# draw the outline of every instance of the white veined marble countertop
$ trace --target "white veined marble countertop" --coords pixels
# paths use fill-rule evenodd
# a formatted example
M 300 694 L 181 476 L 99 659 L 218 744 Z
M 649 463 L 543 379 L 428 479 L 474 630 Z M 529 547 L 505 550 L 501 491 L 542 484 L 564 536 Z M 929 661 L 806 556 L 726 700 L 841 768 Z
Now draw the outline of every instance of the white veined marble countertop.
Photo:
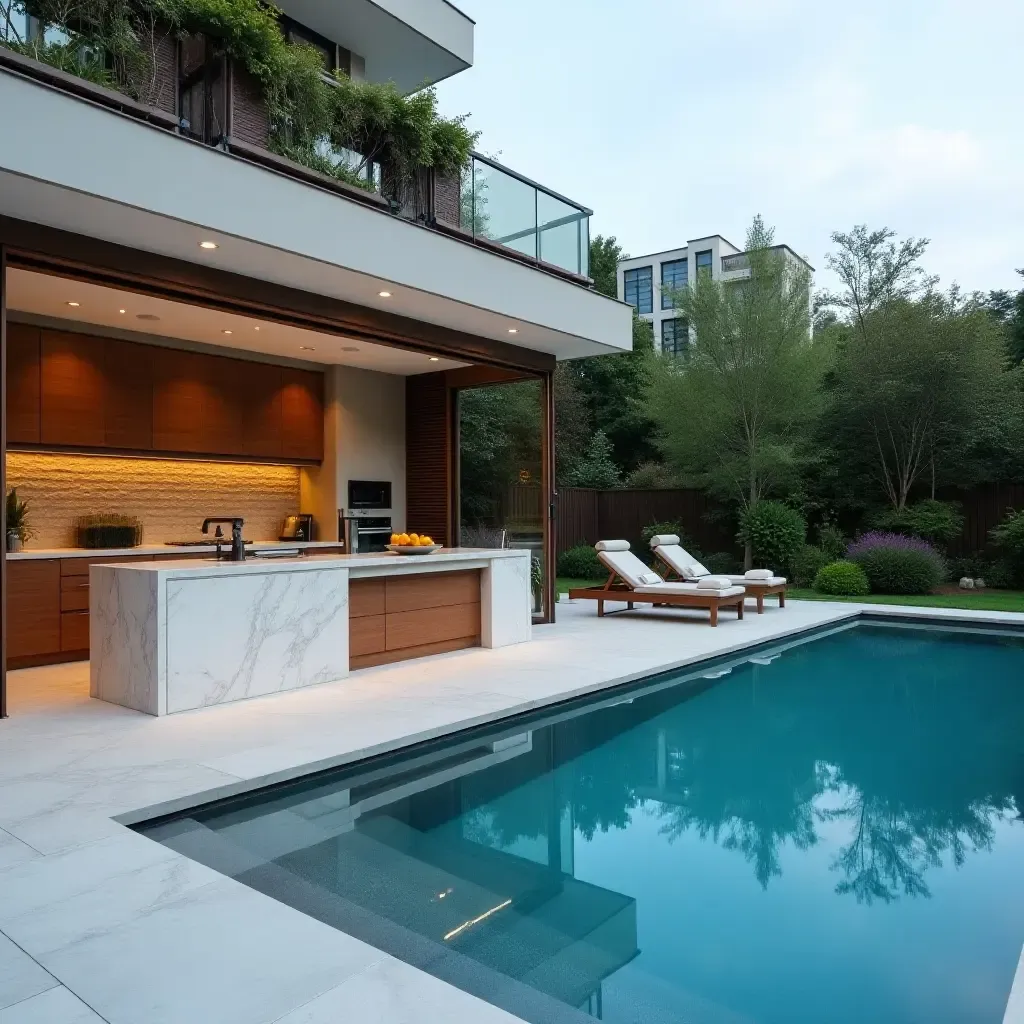
M 184 547 L 163 543 L 139 545 L 134 547 L 90 549 L 77 547 L 62 548 L 32 549 L 6 553 L 8 560 L 22 560 L 84 557 L 93 558 L 173 554 L 178 552 L 214 553 L 216 549 L 214 543 Z M 314 550 L 322 548 L 336 548 L 342 545 L 337 541 L 296 542 L 258 541 L 247 545 L 247 551 L 299 548 L 305 550 Z M 222 548 L 230 548 L 230 537 L 222 541 Z
M 309 554 L 296 557 L 250 558 L 240 562 L 210 558 L 113 563 L 105 568 L 119 572 L 134 573 L 158 573 L 167 578 L 224 576 L 331 569 L 344 569 L 356 576 L 373 576 L 440 571 L 464 565 L 468 568 L 477 567 L 498 559 L 528 559 L 532 553 L 527 549 L 454 548 L 440 550 L 430 555 L 408 556 L 393 553 L 352 555 Z M 101 567 L 99 562 L 93 569 Z

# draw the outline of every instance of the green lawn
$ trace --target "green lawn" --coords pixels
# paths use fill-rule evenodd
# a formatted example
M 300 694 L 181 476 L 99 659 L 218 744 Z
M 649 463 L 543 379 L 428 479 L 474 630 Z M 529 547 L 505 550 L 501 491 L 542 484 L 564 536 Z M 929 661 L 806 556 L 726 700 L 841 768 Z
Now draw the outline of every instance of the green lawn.
M 979 592 L 967 591 L 950 594 L 940 594 L 920 596 L 869 595 L 862 598 L 835 597 L 821 594 L 809 589 L 790 588 L 788 598 L 794 600 L 837 601 L 860 603 L 873 603 L 894 605 L 1018 612 L 1024 613 L 1024 591 L 985 590 Z M 578 580 L 559 578 L 557 582 L 557 592 L 565 592 L 571 588 L 593 586 L 603 586 L 604 580 L 598 581 Z

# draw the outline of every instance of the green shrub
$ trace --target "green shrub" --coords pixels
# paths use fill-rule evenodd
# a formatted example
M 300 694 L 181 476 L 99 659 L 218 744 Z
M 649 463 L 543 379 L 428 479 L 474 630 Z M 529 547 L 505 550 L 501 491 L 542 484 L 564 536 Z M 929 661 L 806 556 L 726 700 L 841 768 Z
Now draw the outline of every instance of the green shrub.
M 755 568 L 769 568 L 774 571 L 784 573 L 795 555 L 805 543 L 806 533 L 806 523 L 800 513 L 779 501 L 762 500 L 745 510 L 741 517 L 739 540 L 752 545 Z
M 819 547 L 812 545 L 804 545 L 792 559 L 791 568 L 794 584 L 799 587 L 809 587 L 813 585 L 819 571 L 825 566 L 836 560 Z
M 1010 510 L 1001 524 L 990 532 L 991 539 L 1002 557 L 1001 561 L 1005 563 L 1006 575 L 1013 585 L 1024 585 L 1024 510 Z
M 700 559 L 712 575 L 728 575 L 737 574 L 741 571 L 742 565 L 740 560 L 730 552 L 715 552 L 703 559 Z
M 847 561 L 837 561 L 826 565 L 817 571 L 813 584 L 814 590 L 820 593 L 836 596 L 866 596 L 870 591 L 868 579 L 862 568 L 855 563 Z
M 599 560 L 598 555 L 593 547 L 586 545 L 580 545 L 567 550 L 560 555 L 557 562 L 557 575 L 564 578 L 584 580 L 597 580 L 607 577 L 608 571 Z
M 875 513 L 869 517 L 869 525 L 874 529 L 918 537 L 943 547 L 947 546 L 962 533 L 964 519 L 958 503 L 927 499 L 899 510 L 888 508 Z
M 644 527 L 641 532 L 642 539 L 645 547 L 649 547 L 651 538 L 658 535 L 677 535 L 680 539 L 680 545 L 687 549 L 691 554 L 695 553 L 689 548 L 689 540 L 682 528 L 679 520 L 673 521 L 654 522 Z
M 886 594 L 912 595 L 929 593 L 945 578 L 946 566 L 937 550 L 921 538 L 891 533 L 872 532 L 861 537 L 848 548 L 847 557 L 861 566 L 867 576 L 872 592 Z
M 832 524 L 826 523 L 818 528 L 818 547 L 826 556 L 828 562 L 842 560 L 847 547 L 847 539 L 839 528 Z

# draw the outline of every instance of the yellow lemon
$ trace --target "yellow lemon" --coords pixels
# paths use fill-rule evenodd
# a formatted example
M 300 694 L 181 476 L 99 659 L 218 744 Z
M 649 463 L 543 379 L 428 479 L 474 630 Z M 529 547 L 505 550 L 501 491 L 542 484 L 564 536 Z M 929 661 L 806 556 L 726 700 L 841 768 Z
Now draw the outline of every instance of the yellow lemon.
M 400 542 L 400 534 L 392 533 L 390 539 L 390 545 L 398 545 Z
M 419 546 L 420 542 L 419 536 L 415 533 L 409 534 L 409 540 L 408 542 L 410 546 Z
M 399 546 L 409 546 L 411 543 L 411 539 L 408 534 L 402 533 L 399 537 L 397 542 Z
M 427 536 L 421 536 L 421 544 L 425 546 L 433 546 L 434 542 L 431 537 Z

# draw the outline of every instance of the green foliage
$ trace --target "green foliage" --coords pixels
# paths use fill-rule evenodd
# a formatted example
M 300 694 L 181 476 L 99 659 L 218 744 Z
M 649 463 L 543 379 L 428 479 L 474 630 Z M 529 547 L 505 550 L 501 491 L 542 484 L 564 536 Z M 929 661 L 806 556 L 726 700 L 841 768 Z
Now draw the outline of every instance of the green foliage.
M 736 556 L 730 552 L 715 552 L 705 557 L 702 562 L 712 575 L 727 575 L 738 574 L 742 566 Z
M 813 582 L 813 588 L 820 593 L 835 596 L 857 597 L 867 595 L 870 591 L 869 581 L 863 569 L 855 563 L 846 561 L 837 561 L 826 565 L 817 572 Z
M 29 521 L 29 505 L 27 500 L 19 500 L 16 489 L 12 488 L 6 495 L 6 509 L 5 516 L 7 533 L 15 533 L 23 542 L 29 539 L 33 534 Z
M 909 595 L 916 594 L 928 594 L 944 579 L 945 566 L 935 552 L 907 547 L 886 547 L 878 546 L 854 555 L 854 560 L 865 571 L 872 593 Z
M 984 301 L 985 309 L 1005 334 L 1007 354 L 1014 364 L 1024 363 L 1024 287 L 1015 293 L 1007 290 L 990 291 Z M 1024 268 L 1016 272 L 1024 278 Z
M 614 236 L 595 235 L 590 244 L 590 276 L 594 282 L 594 287 L 596 291 L 614 298 L 617 296 L 617 273 L 618 263 L 627 257 Z
M 962 531 L 964 519 L 958 503 L 927 499 L 901 509 L 887 508 L 873 514 L 868 519 L 869 525 L 873 528 L 920 537 L 934 544 L 946 546 L 959 537 Z
M 557 573 L 559 577 L 584 580 L 597 580 L 606 578 L 609 572 L 602 564 L 595 549 L 588 545 L 581 545 L 566 550 L 558 557 L 557 566 Z
M 660 462 L 651 460 L 644 462 L 639 465 L 627 475 L 624 481 L 624 487 L 635 489 L 669 489 L 677 486 L 677 480 L 670 467 Z
M 11 41 L 5 44 L 9 48 L 48 65 L 98 85 L 116 89 L 117 84 L 114 74 L 106 65 L 103 53 L 90 46 L 77 35 L 71 35 L 67 42 L 46 43 L 40 39 L 27 42 Z
M 1010 510 L 1000 524 L 990 532 L 990 536 L 998 551 L 1003 555 L 1005 574 L 1014 584 L 1024 585 L 1024 510 Z
M 839 527 L 826 521 L 818 529 L 818 546 L 829 562 L 841 560 L 847 548 L 847 539 Z
M 575 368 L 572 363 L 562 362 L 556 365 L 553 380 L 555 419 L 556 477 L 559 486 L 573 486 L 592 434 L 589 408 Z
M 606 489 L 618 486 L 620 482 L 620 472 L 614 461 L 612 444 L 602 430 L 598 430 L 592 436 L 583 457 L 577 465 L 571 482 L 572 486 Z
M 794 555 L 791 561 L 791 568 L 794 584 L 798 587 L 808 587 L 812 586 L 820 570 L 837 559 L 833 556 L 827 553 L 820 547 L 812 545 L 804 545 Z
M 747 507 L 774 491 L 795 484 L 806 454 L 805 445 L 819 405 L 818 386 L 824 366 L 825 347 L 810 343 L 809 273 L 772 245 L 773 235 L 758 217 L 747 236 L 752 277 L 740 286 L 713 281 L 710 275 L 700 275 L 672 298 L 695 332 L 687 360 L 655 358 L 648 395 L 650 415 L 657 425 L 659 447 L 685 484 L 704 488 Z
M 758 568 L 770 568 L 779 573 L 784 573 L 795 555 L 804 546 L 806 535 L 806 524 L 800 513 L 781 502 L 772 500 L 760 500 L 743 511 L 740 518 L 739 540 L 750 547 L 754 561 Z
M 679 545 L 694 553 L 679 520 L 650 523 L 642 529 L 641 536 L 644 546 L 648 548 L 652 537 L 660 535 L 675 535 L 680 538 Z

